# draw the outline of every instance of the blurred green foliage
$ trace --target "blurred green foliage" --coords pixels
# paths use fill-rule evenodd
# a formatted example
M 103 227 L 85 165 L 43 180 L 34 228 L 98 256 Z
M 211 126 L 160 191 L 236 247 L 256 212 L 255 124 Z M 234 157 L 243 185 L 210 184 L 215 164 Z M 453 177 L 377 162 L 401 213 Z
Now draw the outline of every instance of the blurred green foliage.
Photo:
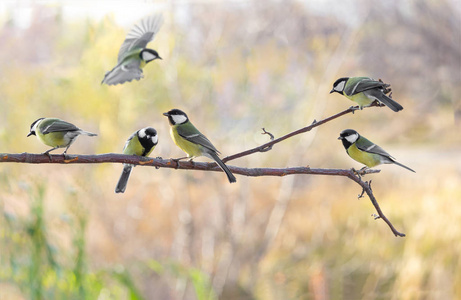
M 201 3 L 171 2 L 164 10 L 166 22 L 151 46 L 165 59 L 148 64 L 142 80 L 114 87 L 100 86 L 104 73 L 113 66 L 127 29 L 119 26 L 110 14 L 100 21 L 90 17 L 72 18 L 65 4 L 30 4 L 30 26 L 20 26 L 24 6 L 11 4 L 0 22 L 1 49 L 0 54 L 0 152 L 44 152 L 47 148 L 34 138 L 26 138 L 31 122 L 40 117 L 59 117 L 98 135 L 98 139 L 77 139 L 68 153 L 121 152 L 126 139 L 140 127 L 153 126 L 159 133 L 159 144 L 151 156 L 178 157 L 184 154 L 170 141 L 168 124 L 162 113 L 174 107 L 185 110 L 193 122 L 226 156 L 266 142 L 269 137 L 260 134 L 262 126 L 277 137 L 335 113 L 353 104 L 343 97 L 327 94 L 336 78 L 344 76 L 371 76 L 392 84 L 394 98 L 406 108 L 397 114 L 386 108 L 361 110 L 277 145 L 271 151 L 231 162 L 244 167 L 306 166 L 326 168 L 360 167 L 347 156 L 336 137 L 344 128 L 354 128 L 394 155 L 399 161 L 417 170 L 415 175 L 393 166 L 383 166 L 381 173 L 372 175 L 374 192 L 386 216 L 408 237 L 395 239 L 383 221 L 372 219 L 373 208 L 367 199 L 355 200 L 360 188 L 344 178 L 300 176 L 277 178 L 239 178 L 236 185 L 228 185 L 220 173 L 135 167 L 125 195 L 115 195 L 113 190 L 123 166 L 114 164 L 88 165 L 56 165 L 0 164 L 0 299 L 407 299 L 455 299 L 461 297 L 460 245 L 461 231 L 461 168 L 460 145 L 461 89 L 460 12 L 455 1 L 370 1 L 354 0 L 322 6 L 294 1 L 265 1 Z

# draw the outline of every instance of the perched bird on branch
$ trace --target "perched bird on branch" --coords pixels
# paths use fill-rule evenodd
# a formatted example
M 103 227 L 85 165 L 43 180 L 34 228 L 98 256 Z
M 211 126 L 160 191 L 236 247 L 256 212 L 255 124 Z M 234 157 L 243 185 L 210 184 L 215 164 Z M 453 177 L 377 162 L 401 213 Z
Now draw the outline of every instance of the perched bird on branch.
M 158 137 L 157 132 L 154 128 L 150 127 L 146 127 L 139 130 L 134 133 L 130 136 L 126 142 L 123 150 L 123 154 L 130 155 L 144 156 L 148 157 L 158 143 Z M 130 164 L 124 164 L 123 170 L 116 187 L 115 190 L 116 193 L 124 193 L 127 185 L 128 180 L 134 165 Z
M 163 16 L 160 14 L 154 14 L 143 19 L 132 28 L 127 35 L 119 51 L 117 65 L 110 71 L 106 73 L 101 83 L 101 84 L 114 85 L 132 81 L 134 79 L 138 80 L 143 78 L 143 71 L 142 70 L 146 64 L 156 59 L 161 59 L 157 51 L 147 48 L 146 47 L 149 42 L 153 40 L 163 23 Z
M 168 117 L 171 128 L 170 131 L 171 136 L 176 145 L 182 149 L 187 155 L 190 160 L 196 157 L 203 156 L 213 159 L 226 174 L 230 183 L 236 182 L 236 178 L 225 164 L 221 160 L 218 156 L 219 152 L 212 144 L 189 120 L 186 114 L 182 111 L 178 109 L 173 109 L 163 114 L 163 115 Z
M 349 99 L 357 103 L 361 109 L 365 106 L 369 106 L 376 100 L 384 104 L 395 112 L 402 110 L 402 106 L 391 98 L 389 93 L 391 92 L 390 85 L 383 82 L 381 80 L 377 81 L 371 78 L 365 77 L 344 77 L 336 80 L 330 93 L 336 92 L 343 95 Z
M 97 136 L 97 134 L 85 131 L 79 128 L 72 124 L 57 118 L 39 118 L 31 124 L 29 133 L 27 137 L 34 135 L 43 143 L 54 148 L 50 149 L 43 153 L 49 155 L 49 151 L 50 152 L 59 148 L 66 148 L 63 153 L 65 155 L 67 151 L 70 146 L 76 139 L 80 135 Z
M 413 172 L 416 172 L 408 167 L 398 162 L 389 154 L 380 147 L 359 134 L 357 131 L 350 129 L 346 129 L 340 133 L 339 139 L 341 140 L 349 156 L 355 160 L 365 165 L 370 168 L 381 164 L 395 164 Z

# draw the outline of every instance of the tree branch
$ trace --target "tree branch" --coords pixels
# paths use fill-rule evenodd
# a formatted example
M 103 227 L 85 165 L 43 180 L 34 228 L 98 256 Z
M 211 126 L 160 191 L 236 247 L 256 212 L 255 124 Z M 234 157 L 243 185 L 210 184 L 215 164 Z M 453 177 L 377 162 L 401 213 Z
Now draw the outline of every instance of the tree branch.
M 0 162 L 26 163 L 35 164 L 46 164 L 50 163 L 59 164 L 87 164 L 110 163 L 124 163 L 137 165 L 150 166 L 158 168 L 170 168 L 188 170 L 214 171 L 221 172 L 221 170 L 215 163 L 193 162 L 184 161 L 178 162 L 173 159 L 151 158 L 111 153 L 107 154 L 91 155 L 68 155 L 66 156 L 59 154 L 50 155 L 40 154 L 20 153 L 22 154 L 0 154 Z M 327 169 L 304 167 L 274 168 L 245 168 L 233 166 L 228 166 L 233 173 L 251 177 L 270 176 L 283 176 L 299 174 L 300 175 L 316 175 L 339 176 L 347 177 L 359 184 L 369 197 L 377 212 L 379 217 L 385 221 L 396 236 L 405 236 L 405 234 L 398 232 L 382 212 L 368 182 L 363 181 L 354 169 Z M 381 172 L 378 170 L 367 169 L 359 174 L 362 175 Z
M 305 127 L 298 130 L 294 131 L 279 138 L 273 140 L 273 136 L 270 134 L 271 138 L 272 137 L 270 142 L 264 144 L 259 146 L 236 154 L 223 158 L 223 162 L 225 162 L 239 158 L 258 152 L 266 152 L 272 148 L 272 146 L 282 141 L 292 137 L 296 135 L 310 131 L 310 130 L 349 113 L 353 113 L 357 110 L 361 109 L 357 106 L 353 106 L 341 112 L 319 121 L 314 120 L 311 124 Z M 374 107 L 383 107 L 384 105 L 377 103 L 379 102 L 374 102 L 369 106 L 363 108 Z M 263 127 L 263 134 L 268 134 Z
M 170 168 L 187 170 L 220 171 L 222 170 L 214 163 L 179 161 L 172 159 L 153 158 L 129 155 L 111 153 L 105 154 L 92 155 L 32 154 L 28 153 L 14 154 L 0 153 L 0 162 L 24 163 L 37 164 L 87 164 L 110 163 L 121 163 L 137 165 L 150 166 L 157 168 Z M 327 169 L 304 167 L 272 168 L 247 168 L 232 166 L 228 166 L 233 173 L 253 177 L 268 176 L 307 175 L 343 176 L 352 180 L 362 187 L 362 192 L 359 196 L 360 199 L 365 192 L 370 199 L 378 214 L 375 219 L 379 218 L 385 221 L 395 236 L 404 237 L 405 234 L 398 232 L 395 228 L 383 213 L 371 189 L 371 180 L 368 182 L 361 179 L 362 175 L 381 172 L 377 170 L 368 169 L 358 172 L 353 169 Z M 260 146 L 224 158 L 223 161 L 228 161 L 239 158 L 258 152 L 265 152 L 271 150 L 272 146 L 282 141 L 294 136 L 311 130 L 316 127 L 326 123 L 348 113 L 354 113 L 359 107 L 351 107 L 339 113 L 319 121 L 315 121 L 310 125 L 295 131 L 276 139 L 273 138 L 273 135 L 263 129 L 263 134 L 267 134 L 271 137 L 271 141 Z M 380 107 L 382 105 L 375 103 L 371 105 Z

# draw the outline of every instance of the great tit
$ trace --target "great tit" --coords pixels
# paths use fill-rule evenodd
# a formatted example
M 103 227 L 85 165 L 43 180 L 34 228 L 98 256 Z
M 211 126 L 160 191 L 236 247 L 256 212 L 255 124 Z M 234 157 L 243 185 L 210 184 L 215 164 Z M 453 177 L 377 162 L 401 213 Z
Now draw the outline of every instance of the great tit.
M 45 144 L 49 146 L 53 147 L 42 154 L 48 154 L 52 151 L 59 148 L 66 148 L 63 153 L 65 155 L 67 151 L 70 146 L 76 139 L 79 135 L 96 136 L 98 135 L 96 134 L 82 130 L 74 125 L 72 124 L 57 118 L 39 118 L 31 124 L 29 134 L 26 136 L 36 135 L 39 140 Z
M 413 172 L 416 172 L 408 167 L 404 165 L 399 163 L 389 154 L 380 147 L 359 134 L 357 131 L 350 129 L 346 129 L 340 133 L 339 139 L 341 140 L 349 156 L 360 163 L 364 164 L 368 167 L 373 167 L 382 164 L 395 164 Z
M 377 81 L 371 78 L 365 77 L 344 77 L 336 80 L 330 93 L 336 92 L 343 95 L 349 99 L 357 103 L 361 109 L 365 106 L 369 106 L 376 100 L 384 104 L 396 113 L 404 108 L 401 105 L 386 95 L 390 92 L 390 85 L 381 81 Z
M 132 134 L 127 140 L 123 149 L 123 154 L 132 155 L 143 156 L 148 157 L 150 154 L 158 143 L 158 137 L 157 132 L 154 128 L 150 127 L 146 127 L 139 130 Z M 133 167 L 133 165 L 129 164 L 124 164 L 124 167 L 122 173 L 115 189 L 115 193 L 124 193 L 126 188 L 127 183 Z
M 154 14 L 143 19 L 132 28 L 127 35 L 119 51 L 117 65 L 110 71 L 106 73 L 101 83 L 102 84 L 112 85 L 121 84 L 127 81 L 129 82 L 134 79 L 138 80 L 144 77 L 142 69 L 146 64 L 156 59 L 162 59 L 155 50 L 146 48 L 147 44 L 154 39 L 163 23 L 163 16 L 160 14 Z
M 182 111 L 178 109 L 173 109 L 163 114 L 163 115 L 168 117 L 171 126 L 170 131 L 171 136 L 176 145 L 184 151 L 191 160 L 196 157 L 203 156 L 213 159 L 226 174 L 230 183 L 236 182 L 236 178 L 218 156 L 219 152 L 212 144 L 189 120 L 186 114 Z

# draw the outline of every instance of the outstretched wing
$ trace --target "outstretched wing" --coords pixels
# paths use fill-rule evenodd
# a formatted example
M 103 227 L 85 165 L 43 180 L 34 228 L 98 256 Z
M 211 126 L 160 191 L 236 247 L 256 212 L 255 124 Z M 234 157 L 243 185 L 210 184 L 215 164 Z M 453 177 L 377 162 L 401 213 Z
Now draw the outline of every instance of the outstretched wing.
M 207 138 L 202 134 L 191 124 L 190 124 L 186 126 L 177 126 L 177 130 L 179 135 L 183 138 L 192 143 L 200 145 L 214 152 L 219 153 L 219 152 Z
M 377 89 L 375 88 L 382 89 L 389 85 L 382 82 L 374 80 L 374 79 L 366 77 L 357 77 L 355 78 L 350 78 L 345 87 L 344 92 L 346 95 L 351 96 L 364 91 L 372 89 Z
M 360 139 L 356 141 L 356 144 L 357 148 L 365 152 L 381 155 L 392 159 L 392 156 L 383 149 L 377 145 L 373 143 L 367 139 L 363 137 L 360 138 Z
M 47 126 L 41 130 L 43 134 L 47 134 L 53 132 L 59 132 L 76 131 L 80 130 L 79 128 L 72 124 L 61 120 L 57 120 Z
M 163 14 L 157 13 L 146 17 L 139 21 L 128 33 L 125 40 L 122 45 L 119 51 L 118 58 L 118 64 L 125 58 L 126 54 L 136 49 L 141 49 L 145 48 L 148 43 L 153 40 L 155 36 L 158 32 L 163 23 Z
M 140 70 L 140 60 L 133 59 L 127 63 L 123 64 L 119 64 L 113 69 L 105 74 L 104 78 L 100 84 L 114 85 L 132 81 L 134 79 L 138 80 L 143 78 L 143 73 L 141 68 Z

